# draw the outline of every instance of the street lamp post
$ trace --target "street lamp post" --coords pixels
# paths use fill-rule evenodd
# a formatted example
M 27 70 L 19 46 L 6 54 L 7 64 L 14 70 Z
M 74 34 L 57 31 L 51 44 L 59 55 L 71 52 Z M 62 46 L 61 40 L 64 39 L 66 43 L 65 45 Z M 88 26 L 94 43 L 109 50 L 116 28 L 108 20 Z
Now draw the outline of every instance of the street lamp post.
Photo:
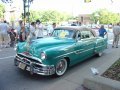
M 30 13 L 29 8 L 32 1 L 33 3 L 33 0 L 23 0 L 23 6 L 24 10 L 23 8 L 24 12 L 23 15 L 24 23 L 25 26 L 26 20 L 27 19 L 28 21 L 29 24 L 29 19 Z M 29 17 L 27 18 L 25 17 Z
M 24 13 L 23 14 L 24 18 L 23 16 L 24 21 L 24 25 L 25 25 L 25 21 L 26 15 L 26 0 L 23 0 L 23 7 Z

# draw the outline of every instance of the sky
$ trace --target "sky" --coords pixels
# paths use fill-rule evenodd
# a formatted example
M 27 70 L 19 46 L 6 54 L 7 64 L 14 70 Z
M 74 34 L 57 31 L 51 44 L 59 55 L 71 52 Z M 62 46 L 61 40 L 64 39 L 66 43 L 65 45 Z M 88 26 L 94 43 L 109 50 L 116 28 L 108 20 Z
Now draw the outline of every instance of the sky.
M 88 3 L 84 3 L 84 0 L 34 0 L 33 3 L 31 3 L 30 9 L 35 10 L 48 10 L 46 9 L 56 10 L 69 13 L 73 15 L 73 16 L 77 16 L 79 14 L 89 14 L 101 8 L 105 8 L 113 12 L 115 12 L 120 13 L 120 0 L 113 0 L 113 4 L 111 1 L 112 0 L 92 0 L 92 2 Z M 21 8 L 24 7 L 21 5 L 23 5 L 22 1 L 24 0 L 14 0 L 14 5 Z
M 54 9 L 56 10 L 68 12 L 73 14 L 76 15 L 80 13 L 81 14 L 92 13 L 92 12 L 101 8 L 105 8 L 111 10 L 113 12 L 120 12 L 120 0 L 112 0 L 114 1 L 112 4 L 111 0 L 92 0 L 92 2 L 88 3 L 84 3 L 84 0 L 34 0 L 33 4 L 31 4 L 31 9 L 40 10 L 50 9 Z

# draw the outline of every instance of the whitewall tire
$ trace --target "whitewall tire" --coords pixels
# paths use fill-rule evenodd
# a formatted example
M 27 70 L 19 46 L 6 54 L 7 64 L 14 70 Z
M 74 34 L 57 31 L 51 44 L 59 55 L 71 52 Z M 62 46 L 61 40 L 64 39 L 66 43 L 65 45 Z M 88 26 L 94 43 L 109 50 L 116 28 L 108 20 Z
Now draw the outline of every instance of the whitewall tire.
M 103 52 L 98 52 L 97 54 L 100 58 L 102 56 Z
M 55 68 L 55 72 L 57 76 L 61 76 L 66 72 L 68 65 L 67 60 L 65 59 L 61 59 L 63 60 L 60 60 L 57 64 Z

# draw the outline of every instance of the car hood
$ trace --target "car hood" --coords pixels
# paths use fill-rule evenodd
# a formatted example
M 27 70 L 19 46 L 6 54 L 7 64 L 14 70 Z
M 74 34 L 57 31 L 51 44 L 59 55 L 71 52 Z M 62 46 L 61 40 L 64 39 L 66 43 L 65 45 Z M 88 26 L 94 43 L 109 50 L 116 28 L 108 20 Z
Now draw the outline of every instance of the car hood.
M 49 51 L 54 50 L 54 51 L 58 50 L 59 47 L 59 50 L 70 45 L 74 43 L 76 41 L 73 39 L 62 38 L 48 37 L 50 38 L 45 38 L 32 40 L 28 45 L 27 41 L 26 43 L 20 43 L 18 46 L 18 51 L 16 52 L 21 53 L 23 53 L 27 51 L 28 52 L 31 54 L 33 55 L 31 56 L 39 57 L 41 51 L 42 52 L 47 51 L 51 50 Z
M 18 48 L 18 53 L 21 53 L 27 51 L 25 50 L 30 51 L 34 51 L 32 50 L 36 51 L 41 50 L 42 52 L 42 50 L 46 51 L 44 50 L 57 47 L 61 47 L 62 46 L 63 47 L 65 45 L 69 45 L 75 42 L 75 40 L 73 39 L 66 39 L 68 38 L 64 39 L 66 38 L 62 38 L 48 37 L 50 38 L 45 38 L 32 40 L 28 45 L 27 41 L 26 43 L 19 43 L 18 46 L 19 50 Z
M 32 41 L 31 40 L 30 47 L 34 47 L 38 49 L 38 48 L 49 47 L 55 46 L 59 45 L 72 43 L 75 42 L 73 39 L 67 39 L 63 38 L 65 39 L 61 38 L 50 37 L 48 38 L 37 39 Z

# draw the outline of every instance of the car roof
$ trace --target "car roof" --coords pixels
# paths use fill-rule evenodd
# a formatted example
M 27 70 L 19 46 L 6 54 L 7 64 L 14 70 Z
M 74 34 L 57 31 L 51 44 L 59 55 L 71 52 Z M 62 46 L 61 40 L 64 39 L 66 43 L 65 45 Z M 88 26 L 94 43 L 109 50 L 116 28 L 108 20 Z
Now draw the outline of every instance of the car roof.
M 60 26 L 54 29 L 61 29 L 74 30 L 85 30 L 83 29 L 92 30 L 90 28 L 83 26 Z
M 90 28 L 83 26 L 58 26 L 60 27 L 56 27 L 55 30 L 57 29 L 61 29 L 72 30 L 82 31 L 86 30 L 91 31 L 94 35 L 95 37 L 96 35 L 95 31 Z

